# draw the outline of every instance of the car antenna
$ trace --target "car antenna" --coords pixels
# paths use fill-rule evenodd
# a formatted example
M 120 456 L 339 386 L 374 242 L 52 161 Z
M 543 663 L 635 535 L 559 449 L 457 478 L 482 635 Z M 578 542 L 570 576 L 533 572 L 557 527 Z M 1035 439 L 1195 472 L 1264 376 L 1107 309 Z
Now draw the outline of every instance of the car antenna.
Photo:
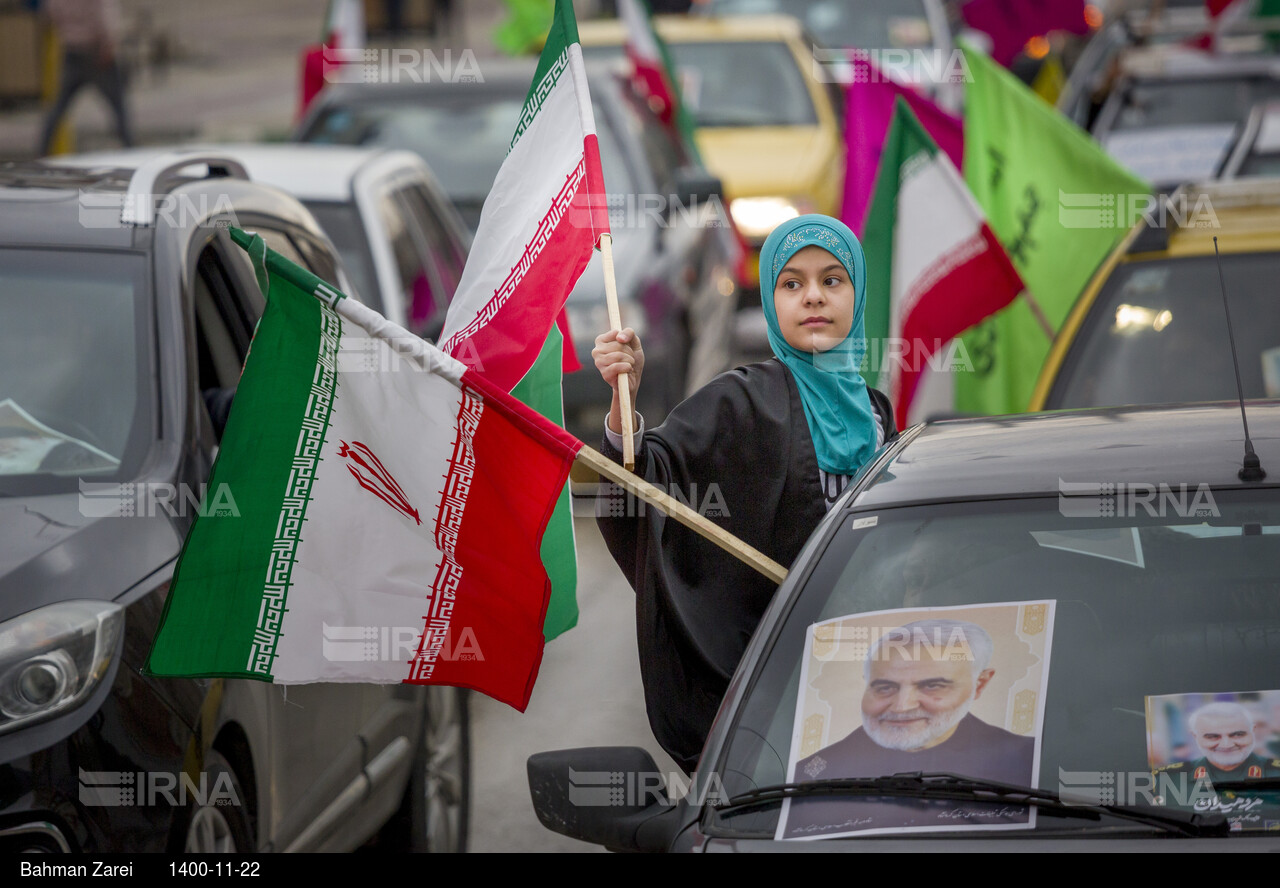
M 1227 322 L 1233 365 L 1245 436 L 1244 442 L 1245 450 L 1242 468 L 1238 471 L 1238 476 L 1242 481 L 1249 482 L 1261 481 L 1267 474 L 1260 464 L 1260 460 L 1253 448 L 1248 429 L 1238 360 L 1230 316 L 1220 255 L 1218 247 L 1218 239 L 1215 235 L 1213 239 L 1222 295 Z

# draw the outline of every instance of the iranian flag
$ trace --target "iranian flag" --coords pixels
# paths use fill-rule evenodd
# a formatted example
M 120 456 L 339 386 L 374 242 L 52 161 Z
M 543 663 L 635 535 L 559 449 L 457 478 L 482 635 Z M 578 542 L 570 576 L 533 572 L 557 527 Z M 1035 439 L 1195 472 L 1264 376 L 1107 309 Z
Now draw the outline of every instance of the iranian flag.
M 561 375 L 566 336 L 556 324 L 571 291 L 608 226 L 607 207 L 593 115 L 572 4 L 566 0 L 557 0 L 554 18 L 508 154 L 486 200 L 464 272 L 447 315 L 440 348 L 558 424 L 563 424 Z M 542 550 L 554 589 L 545 627 L 549 639 L 576 625 L 576 561 L 570 496 L 566 485 Z
M 625 52 L 632 64 L 634 81 L 640 94 L 648 97 L 662 121 L 673 129 L 686 145 L 692 158 L 700 158 L 694 135 L 695 125 L 683 100 L 676 74 L 676 68 L 668 48 L 654 27 L 650 8 L 646 0 L 619 0 L 618 13 L 626 28 Z
M 208 487 L 236 508 L 197 517 L 182 552 L 146 671 L 159 676 L 224 676 L 282 683 L 339 682 L 444 684 L 475 689 L 523 711 L 541 663 L 549 581 L 539 556 L 543 534 L 580 443 L 460 363 L 267 249 L 261 238 L 234 229 L 231 236 L 253 256 L 267 298 Z
M 898 98 L 882 157 L 864 239 L 868 267 L 867 340 L 885 344 L 874 353 L 879 355 L 879 388 L 890 396 L 901 425 L 923 418 L 913 409 L 924 373 L 952 338 L 1015 300 L 1024 285 L 952 161 L 935 144 L 903 98 Z

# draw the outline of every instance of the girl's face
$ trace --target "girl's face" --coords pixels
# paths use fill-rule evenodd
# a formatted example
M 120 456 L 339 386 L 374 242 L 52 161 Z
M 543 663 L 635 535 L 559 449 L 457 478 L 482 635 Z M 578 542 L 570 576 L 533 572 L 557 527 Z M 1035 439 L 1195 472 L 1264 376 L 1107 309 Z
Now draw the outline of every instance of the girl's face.
M 774 290 L 774 306 L 784 340 L 795 349 L 809 353 L 825 352 L 840 344 L 851 331 L 855 312 L 856 296 L 850 276 L 843 264 L 833 255 L 820 247 L 811 245 L 795 253 L 780 271 Z

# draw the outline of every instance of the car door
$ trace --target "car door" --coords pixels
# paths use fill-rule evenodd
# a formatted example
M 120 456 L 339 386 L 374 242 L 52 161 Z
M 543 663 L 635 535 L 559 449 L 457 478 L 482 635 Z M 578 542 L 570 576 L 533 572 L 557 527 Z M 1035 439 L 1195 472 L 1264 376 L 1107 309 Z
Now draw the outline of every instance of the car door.
M 368 713 L 369 686 L 353 684 L 321 684 L 281 687 L 249 681 L 227 680 L 226 696 L 241 698 L 230 705 L 258 714 L 264 724 L 256 725 L 265 741 L 256 747 L 261 760 L 254 763 L 269 775 L 268 791 L 262 795 L 259 830 L 278 847 L 285 847 L 356 779 L 371 752 L 361 738 Z M 250 274 L 246 279 L 244 253 L 222 234 L 209 243 L 195 246 L 191 289 L 194 299 L 200 384 L 207 405 L 213 401 L 207 392 L 234 390 L 257 322 L 265 303 Z M 277 220 L 255 218 L 242 220 L 284 256 L 334 283 L 338 277 L 336 262 L 323 243 Z

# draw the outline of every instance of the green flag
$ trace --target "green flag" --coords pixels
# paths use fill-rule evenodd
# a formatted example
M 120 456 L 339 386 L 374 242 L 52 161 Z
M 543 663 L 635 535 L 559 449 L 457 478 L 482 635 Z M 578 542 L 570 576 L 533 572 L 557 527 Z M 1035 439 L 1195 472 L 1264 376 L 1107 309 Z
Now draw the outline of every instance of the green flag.
M 1149 194 L 1150 186 L 1110 158 L 1096 142 L 989 57 L 962 46 L 972 80 L 966 85 L 964 178 L 1027 287 L 1028 294 L 962 336 L 975 372 L 956 375 L 956 408 L 961 411 L 988 414 L 1025 411 L 1052 338 L 1097 267 L 1136 220 L 1127 218 L 1123 208 L 1145 204 L 1132 196 Z

